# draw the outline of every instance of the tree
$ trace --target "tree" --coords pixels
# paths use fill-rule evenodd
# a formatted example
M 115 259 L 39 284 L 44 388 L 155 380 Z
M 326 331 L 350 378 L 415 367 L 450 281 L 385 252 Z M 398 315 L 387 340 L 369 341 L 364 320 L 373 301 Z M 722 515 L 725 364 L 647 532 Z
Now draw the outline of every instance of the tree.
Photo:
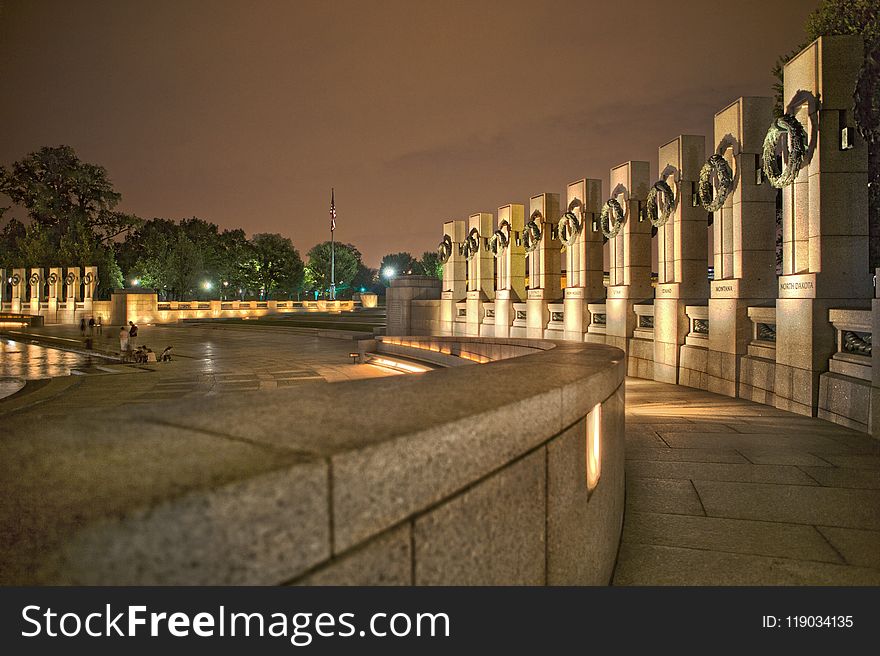
M 121 197 L 114 189 L 103 167 L 83 162 L 69 146 L 43 148 L 14 163 L 10 169 L 0 166 L 0 193 L 4 193 L 18 206 L 25 210 L 30 221 L 22 233 L 23 224 L 15 219 L 4 230 L 2 253 L 5 260 L 25 266 L 98 266 L 98 276 L 97 297 L 105 296 L 109 290 L 121 283 L 120 269 L 116 264 L 113 240 L 138 224 L 137 217 L 114 210 Z
M 860 133 L 868 145 L 868 177 L 869 269 L 872 273 L 880 264 L 880 4 L 875 0 L 823 0 L 818 8 L 809 15 L 805 26 L 806 40 L 794 50 L 778 59 L 772 71 L 777 80 L 775 84 L 777 116 L 783 113 L 783 66 L 810 42 L 821 36 L 832 35 L 859 35 L 863 37 L 865 60 L 854 90 L 854 118 Z
M 359 292 L 371 292 L 375 293 L 379 292 L 384 293 L 384 286 L 378 282 L 378 270 L 367 266 L 363 263 L 359 263 L 357 272 L 352 282 L 352 288 Z
M 442 280 L 443 274 L 443 266 L 436 251 L 425 251 L 422 255 L 418 263 L 422 275 L 432 276 Z
M 0 232 L 0 264 L 7 266 L 21 266 L 25 265 L 21 253 L 20 243 L 26 236 L 26 226 L 15 218 L 11 218 Z
M 414 268 L 418 268 L 418 264 L 411 254 L 407 252 L 400 252 L 386 255 L 382 258 L 379 268 L 380 279 L 386 287 L 390 285 L 392 279 L 400 275 L 407 275 L 412 274 Z
M 0 166 L 0 191 L 26 210 L 30 218 L 52 233 L 55 241 L 68 232 L 73 223 L 81 223 L 98 237 L 99 243 L 105 243 L 126 232 L 137 224 L 137 217 L 114 210 L 122 196 L 115 191 L 104 167 L 80 161 L 72 147 L 63 145 L 55 147 L 45 147 L 13 164 L 10 170 Z
M 322 294 L 327 294 L 331 284 L 331 241 L 326 241 L 316 245 L 307 253 L 308 263 L 306 270 L 306 276 L 309 288 Z M 350 289 L 361 262 L 361 254 L 357 248 L 350 244 L 335 242 L 335 280 L 338 291 L 344 292 Z
M 278 234 L 263 233 L 254 235 L 250 242 L 250 256 L 245 265 L 247 278 L 255 288 L 260 290 L 261 298 L 271 298 L 273 293 L 282 293 L 284 297 L 288 298 L 302 287 L 304 271 L 302 259 L 290 239 Z

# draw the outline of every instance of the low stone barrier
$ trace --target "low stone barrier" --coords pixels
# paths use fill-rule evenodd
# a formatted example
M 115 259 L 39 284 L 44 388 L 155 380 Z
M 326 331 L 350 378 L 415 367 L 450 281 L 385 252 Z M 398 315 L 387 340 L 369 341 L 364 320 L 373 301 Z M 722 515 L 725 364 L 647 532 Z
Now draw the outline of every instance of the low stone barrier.
M 5 503 L 0 505 L 0 584 L 608 584 L 617 554 L 624 509 L 624 357 L 622 351 L 603 345 L 521 340 L 519 345 L 474 339 L 465 344 L 466 352 L 504 357 L 511 345 L 529 349 L 529 353 L 474 366 L 447 368 L 420 374 L 186 401 L 110 413 L 75 424 L 6 417 L 0 464 Z

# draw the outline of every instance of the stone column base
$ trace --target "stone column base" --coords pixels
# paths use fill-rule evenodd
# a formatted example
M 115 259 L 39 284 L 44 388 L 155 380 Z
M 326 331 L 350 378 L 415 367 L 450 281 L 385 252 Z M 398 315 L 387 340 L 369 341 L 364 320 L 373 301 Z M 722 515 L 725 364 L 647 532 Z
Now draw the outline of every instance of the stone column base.
M 549 322 L 549 304 L 547 300 L 543 299 L 527 299 L 527 320 L 526 337 L 536 339 L 543 339 L 545 330 Z

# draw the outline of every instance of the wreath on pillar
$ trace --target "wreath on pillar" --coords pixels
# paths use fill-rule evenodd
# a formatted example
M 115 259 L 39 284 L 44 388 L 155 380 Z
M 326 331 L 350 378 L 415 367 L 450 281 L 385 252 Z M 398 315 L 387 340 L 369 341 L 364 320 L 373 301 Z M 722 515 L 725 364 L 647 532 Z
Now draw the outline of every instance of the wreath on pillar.
M 13 274 L 10 278 L 11 285 L 13 286 L 17 286 L 20 284 L 21 280 L 21 276 L 17 273 L 13 273 Z
M 451 237 L 445 234 L 437 249 L 438 259 L 441 264 L 445 264 L 451 257 L 453 249 L 453 243 Z
M 510 224 L 505 220 L 500 224 L 498 229 L 494 231 L 488 242 L 489 248 L 490 250 L 496 258 L 500 256 L 504 250 L 509 246 L 510 238 Z
M 76 275 L 75 273 L 71 271 L 66 275 L 65 280 L 65 281 L 68 286 L 72 286 L 76 281 Z
M 610 240 L 618 235 L 625 221 L 625 216 L 622 208 L 620 204 L 615 198 L 611 198 L 603 205 L 600 216 L 600 228 L 604 236 Z
M 733 174 L 730 166 L 722 155 L 716 153 L 712 155 L 702 168 L 700 172 L 698 187 L 699 200 L 704 209 L 709 212 L 717 212 L 723 205 L 733 188 Z M 712 179 L 713 173 L 715 178 L 714 190 Z
M 782 188 L 793 183 L 803 165 L 807 147 L 807 134 L 802 124 L 792 114 L 785 114 L 773 121 L 764 139 L 762 157 L 762 166 L 764 173 L 773 187 Z M 788 147 L 786 161 L 782 171 L 777 170 L 776 155 L 777 146 L 783 134 L 787 135 Z
M 465 255 L 467 260 L 472 260 L 480 250 L 480 235 L 477 228 L 472 228 L 468 234 L 465 241 Z
M 89 285 L 93 282 L 94 278 L 93 274 L 91 272 L 87 272 L 83 277 L 83 283 L 88 286 Z
M 659 228 L 665 225 L 675 208 L 676 202 L 675 196 L 670 186 L 662 179 L 655 182 L 649 190 L 646 201 L 646 213 L 652 226 Z M 663 206 L 661 210 L 658 202 L 658 194 L 663 200 Z
M 31 286 L 38 286 L 41 281 L 41 276 L 38 272 L 33 272 L 29 278 L 29 282 Z
M 542 237 L 543 232 L 539 222 L 543 217 L 539 210 L 535 210 L 532 214 L 528 223 L 524 228 L 522 240 L 526 252 L 530 253 L 537 249 Z
M 570 209 L 559 219 L 558 226 L 558 234 L 564 246 L 568 246 L 572 245 L 581 231 L 582 225 L 580 221 L 573 211 Z
M 56 272 L 51 272 L 49 275 L 47 281 L 48 279 L 49 284 L 53 285 L 54 286 L 58 281 L 58 276 Z

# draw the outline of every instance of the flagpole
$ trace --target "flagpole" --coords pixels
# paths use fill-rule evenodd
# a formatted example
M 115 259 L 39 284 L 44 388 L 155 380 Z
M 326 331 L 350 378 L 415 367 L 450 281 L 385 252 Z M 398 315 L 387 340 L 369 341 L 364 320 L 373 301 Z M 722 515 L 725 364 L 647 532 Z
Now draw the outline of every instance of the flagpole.
M 331 300 L 335 300 L 335 237 L 334 233 L 335 229 L 335 204 L 334 189 L 331 187 L 331 277 L 330 296 Z

